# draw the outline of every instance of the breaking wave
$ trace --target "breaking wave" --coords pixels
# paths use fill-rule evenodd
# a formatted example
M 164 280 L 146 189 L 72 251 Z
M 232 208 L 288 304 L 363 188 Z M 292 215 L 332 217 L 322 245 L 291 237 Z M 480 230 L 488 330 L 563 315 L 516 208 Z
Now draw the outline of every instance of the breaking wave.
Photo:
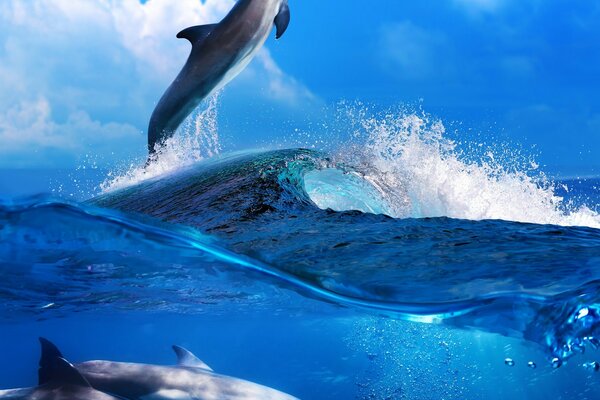
M 194 120 L 209 126 L 188 131 L 214 132 L 200 141 L 197 135 L 167 143 L 160 156 L 145 168 L 134 168 L 103 183 L 104 194 L 79 205 L 39 197 L 21 202 L 5 201 L 0 208 L 0 274 L 1 318 L 34 313 L 48 317 L 56 313 L 99 308 L 161 310 L 191 313 L 208 311 L 235 312 L 241 307 L 290 309 L 309 300 L 409 320 L 483 330 L 534 342 L 543 348 L 556 366 L 588 346 L 600 346 L 600 229 L 599 214 L 569 194 L 559 194 L 563 186 L 547 179 L 532 162 L 507 164 L 498 153 L 485 150 L 478 158 L 447 137 L 443 124 L 422 113 L 389 113 L 370 115 L 362 108 L 348 109 L 352 140 L 331 155 L 301 149 L 219 155 L 214 113 L 209 109 Z M 206 149 L 206 139 L 213 150 L 203 155 L 193 149 Z
M 510 147 L 500 148 L 488 148 L 485 144 L 466 141 L 462 143 L 447 137 L 446 128 L 442 122 L 422 112 L 411 112 L 400 110 L 369 114 L 365 106 L 349 106 L 343 110 L 349 121 L 353 139 L 337 153 L 336 158 L 345 163 L 354 166 L 367 180 L 375 185 L 385 202 L 385 208 L 391 216 L 399 218 L 445 217 L 474 220 L 498 219 L 511 221 L 568 226 L 586 226 L 600 228 L 600 214 L 585 204 L 579 204 L 559 193 L 565 191 L 565 185 L 555 183 L 546 176 L 532 156 L 525 156 Z M 335 205 L 320 196 L 316 200 L 325 207 Z

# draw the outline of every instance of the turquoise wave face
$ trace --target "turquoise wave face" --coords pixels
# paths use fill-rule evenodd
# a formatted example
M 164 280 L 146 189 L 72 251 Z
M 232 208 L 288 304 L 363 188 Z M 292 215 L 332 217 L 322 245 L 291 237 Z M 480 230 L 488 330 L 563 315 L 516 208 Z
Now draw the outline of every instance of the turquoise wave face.
M 101 307 L 111 310 L 168 310 L 180 312 L 238 312 L 240 308 L 266 309 L 282 303 L 289 310 L 319 301 L 325 311 L 330 304 L 411 320 L 446 324 L 522 338 L 543 346 L 556 365 L 589 345 L 597 346 L 600 324 L 600 231 L 592 228 L 526 224 L 503 221 L 470 221 L 446 218 L 398 219 L 385 215 L 389 209 L 376 185 L 348 167 L 338 165 L 319 153 L 306 150 L 288 150 L 263 153 L 247 153 L 214 160 L 92 199 L 88 204 L 72 204 L 40 198 L 0 206 L 0 288 L 2 319 L 34 313 L 43 317 Z
M 304 187 L 307 194 L 318 207 L 324 209 L 331 209 L 335 211 L 345 211 L 354 210 L 366 213 L 392 215 L 393 211 L 386 201 L 382 194 L 375 185 L 356 173 L 336 168 L 328 168 L 308 172 L 304 177 Z

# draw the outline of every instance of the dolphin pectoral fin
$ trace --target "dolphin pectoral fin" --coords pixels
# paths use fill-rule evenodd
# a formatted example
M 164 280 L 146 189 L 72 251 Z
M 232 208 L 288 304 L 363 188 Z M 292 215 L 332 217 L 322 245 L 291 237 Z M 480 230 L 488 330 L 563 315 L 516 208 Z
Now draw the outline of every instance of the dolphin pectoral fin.
M 202 361 L 191 352 L 181 346 L 173 345 L 172 347 L 176 354 L 178 359 L 178 366 L 198 368 L 210 371 L 214 371 L 209 366 Z
M 287 0 L 284 0 L 281 5 L 279 12 L 275 18 L 274 22 L 276 26 L 276 39 L 279 39 L 286 31 L 289 24 L 291 18 L 290 13 L 289 6 Z
M 49 382 L 55 374 L 55 371 L 58 359 L 63 357 L 59 349 L 52 343 L 46 339 L 40 337 L 39 339 L 41 346 L 41 355 L 39 363 L 38 378 L 39 386 Z
M 177 38 L 183 38 L 189 40 L 192 45 L 195 45 L 205 40 L 206 38 L 218 24 L 209 24 L 207 25 L 201 25 L 189 27 L 183 30 L 177 34 Z

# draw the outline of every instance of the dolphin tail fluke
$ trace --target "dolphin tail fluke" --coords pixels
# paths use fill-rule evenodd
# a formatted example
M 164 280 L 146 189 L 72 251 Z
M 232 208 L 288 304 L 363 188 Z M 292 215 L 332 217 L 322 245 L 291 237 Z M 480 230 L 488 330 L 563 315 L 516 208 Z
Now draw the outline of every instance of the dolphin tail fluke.
M 41 346 L 41 357 L 40 357 L 38 374 L 39 386 L 49 382 L 55 376 L 55 372 L 57 364 L 57 360 L 63 358 L 63 356 L 59 349 L 51 342 L 44 338 L 40 337 L 39 339 Z
M 173 345 L 172 347 L 176 354 L 178 359 L 178 366 L 198 368 L 210 371 L 214 371 L 209 366 L 202 361 L 191 352 L 181 346 Z
M 275 18 L 274 22 L 276 26 L 276 39 L 279 39 L 286 31 L 289 24 L 291 18 L 290 13 L 289 6 L 287 0 L 284 0 L 281 5 L 279 12 Z

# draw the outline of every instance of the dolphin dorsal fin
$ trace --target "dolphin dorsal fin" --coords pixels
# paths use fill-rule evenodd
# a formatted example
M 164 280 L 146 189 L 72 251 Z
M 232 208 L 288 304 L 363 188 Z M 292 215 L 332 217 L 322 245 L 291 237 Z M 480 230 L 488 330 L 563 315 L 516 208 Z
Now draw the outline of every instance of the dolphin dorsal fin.
M 172 347 L 176 354 L 178 359 L 178 365 L 180 366 L 197 368 L 204 369 L 210 371 L 214 371 L 210 367 L 198 358 L 190 351 L 180 346 L 174 345 Z
M 89 383 L 73 365 L 63 358 L 60 357 L 55 360 L 55 373 L 50 382 L 52 383 L 56 383 L 73 385 L 85 387 L 92 387 Z
M 200 43 L 204 41 L 212 31 L 218 24 L 209 24 L 207 25 L 201 25 L 189 27 L 183 30 L 177 34 L 177 38 L 183 38 L 189 40 L 193 46 Z
M 281 5 L 279 12 L 275 18 L 274 23 L 276 27 L 276 39 L 279 39 L 284 34 L 288 27 L 291 18 L 289 6 L 287 0 L 284 0 Z
M 63 356 L 59 349 L 51 342 L 44 338 L 40 337 L 39 339 L 41 346 L 41 355 L 39 363 L 38 377 L 39 385 L 42 385 L 49 382 L 55 376 L 56 364 L 58 359 L 63 357 Z

